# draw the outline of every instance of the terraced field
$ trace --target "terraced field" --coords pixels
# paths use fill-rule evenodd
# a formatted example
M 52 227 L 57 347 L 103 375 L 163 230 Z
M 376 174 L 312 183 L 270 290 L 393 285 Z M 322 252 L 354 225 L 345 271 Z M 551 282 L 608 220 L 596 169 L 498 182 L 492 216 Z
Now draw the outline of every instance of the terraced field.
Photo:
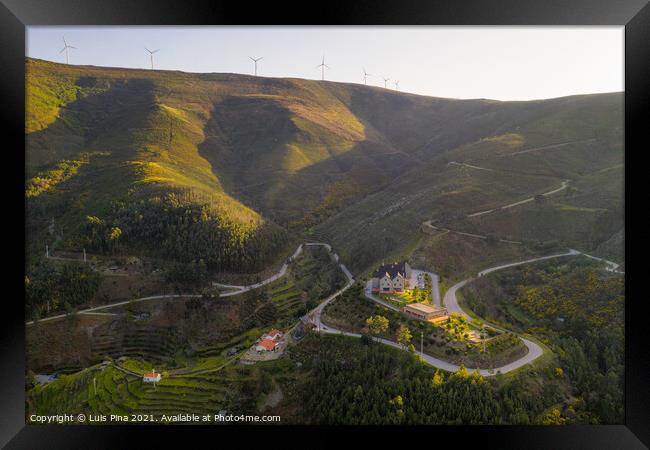
M 229 341 L 217 343 L 207 346 L 203 346 L 195 349 L 196 356 L 203 358 L 207 357 L 218 356 L 222 354 L 222 352 L 234 347 L 241 348 L 246 348 L 251 346 L 262 334 L 265 330 L 261 328 L 253 328 L 230 339 Z
M 94 335 L 92 341 L 92 352 L 101 356 L 109 356 L 114 358 L 122 356 L 128 356 L 147 357 L 150 361 L 161 362 L 168 362 L 173 358 L 178 349 L 175 329 L 171 328 L 163 328 L 142 324 L 135 324 L 134 328 L 125 330 L 117 333 L 106 328 Z
M 143 383 L 140 377 L 126 373 L 114 366 L 108 366 L 103 371 L 96 367 L 87 369 L 74 375 L 64 376 L 44 388 L 38 387 L 31 391 L 28 401 L 37 406 L 35 412 L 39 414 L 65 413 L 70 414 L 151 414 L 155 416 L 185 413 L 203 414 L 216 413 L 230 403 L 232 384 L 244 382 L 247 378 L 237 375 L 228 375 L 221 372 L 196 375 L 184 375 L 164 378 L 155 386 Z

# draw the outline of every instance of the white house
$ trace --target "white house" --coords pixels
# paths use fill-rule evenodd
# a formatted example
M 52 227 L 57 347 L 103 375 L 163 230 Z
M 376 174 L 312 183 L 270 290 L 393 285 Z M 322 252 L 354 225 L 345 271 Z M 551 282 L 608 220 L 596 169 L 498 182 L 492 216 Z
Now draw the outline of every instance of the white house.
M 161 379 L 161 374 L 157 372 L 153 371 L 152 372 L 146 373 L 143 374 L 143 382 L 148 383 L 155 383 L 160 381 Z
M 273 329 L 267 333 L 263 335 L 261 339 L 264 340 L 278 341 L 279 340 L 283 337 L 283 333 L 277 329 Z

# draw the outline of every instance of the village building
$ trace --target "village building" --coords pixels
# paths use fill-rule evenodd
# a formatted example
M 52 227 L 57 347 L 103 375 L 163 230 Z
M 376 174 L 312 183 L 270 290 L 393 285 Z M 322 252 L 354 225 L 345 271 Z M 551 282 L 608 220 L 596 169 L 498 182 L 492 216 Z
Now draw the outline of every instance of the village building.
M 262 336 L 262 340 L 266 340 L 277 341 L 283 338 L 283 334 L 281 331 L 276 329 L 272 329 L 272 330 Z
M 420 303 L 412 303 L 403 307 L 402 311 L 406 314 L 420 320 L 428 321 L 434 323 L 447 321 L 450 317 L 446 308 Z
M 371 280 L 372 292 L 377 293 L 389 294 L 396 293 L 401 293 L 410 288 L 411 268 L 408 263 L 404 262 L 391 264 L 383 265 L 373 274 L 373 276 Z
M 262 340 L 256 344 L 255 349 L 258 352 L 266 352 L 275 351 L 276 347 L 277 347 L 278 343 L 270 339 L 264 339 Z
M 143 382 L 146 383 L 155 383 L 160 381 L 161 379 L 161 374 L 157 372 L 153 371 L 152 372 L 146 373 L 143 374 Z

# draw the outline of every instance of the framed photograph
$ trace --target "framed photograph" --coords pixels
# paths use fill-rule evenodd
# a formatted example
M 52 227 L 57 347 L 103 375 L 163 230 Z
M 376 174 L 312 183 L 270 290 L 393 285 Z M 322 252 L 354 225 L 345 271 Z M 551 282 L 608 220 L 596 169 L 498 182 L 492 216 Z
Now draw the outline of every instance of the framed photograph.
M 17 210 L 24 210 L 24 264 L 8 263 L 7 285 L 16 286 L 17 295 L 7 296 L 4 313 L 1 441 L 8 448 L 109 448 L 169 444 L 172 437 L 233 435 L 248 442 L 309 443 L 332 427 L 372 439 L 404 431 L 426 441 L 501 448 L 647 448 L 650 442 L 647 348 L 639 278 L 643 238 L 633 231 L 644 221 L 626 218 L 626 203 L 637 207 L 630 185 L 640 179 L 647 125 L 641 117 L 648 104 L 650 6 L 645 1 L 491 2 L 373 4 L 325 7 L 318 18 L 286 7 L 203 2 L 2 1 L 1 19 L 4 122 L 11 129 L 5 155 L 11 156 L 5 178 Z

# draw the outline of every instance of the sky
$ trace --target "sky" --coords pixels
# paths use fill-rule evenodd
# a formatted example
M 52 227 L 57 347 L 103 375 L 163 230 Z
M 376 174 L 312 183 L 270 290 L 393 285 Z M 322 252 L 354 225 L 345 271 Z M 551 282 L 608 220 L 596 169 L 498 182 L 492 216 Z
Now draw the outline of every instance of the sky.
M 369 73 L 368 84 L 384 87 L 383 78 L 389 78 L 388 87 L 394 89 L 393 81 L 399 81 L 399 90 L 422 95 L 452 98 L 486 98 L 500 100 L 525 100 L 551 98 L 577 94 L 624 91 L 624 27 L 618 27 L 379 27 L 234 27 L 216 26 L 168 27 L 164 26 L 132 27 L 32 26 L 26 30 L 26 56 L 65 63 L 62 38 L 77 49 L 69 49 L 69 64 L 133 68 L 150 68 L 150 60 L 145 48 L 161 50 L 154 55 L 154 68 L 190 72 L 253 73 L 254 66 L 249 57 L 264 57 L 258 64 L 258 76 L 320 79 L 321 73 L 317 66 L 325 55 L 325 79 L 333 81 L 363 83 L 363 69 Z

